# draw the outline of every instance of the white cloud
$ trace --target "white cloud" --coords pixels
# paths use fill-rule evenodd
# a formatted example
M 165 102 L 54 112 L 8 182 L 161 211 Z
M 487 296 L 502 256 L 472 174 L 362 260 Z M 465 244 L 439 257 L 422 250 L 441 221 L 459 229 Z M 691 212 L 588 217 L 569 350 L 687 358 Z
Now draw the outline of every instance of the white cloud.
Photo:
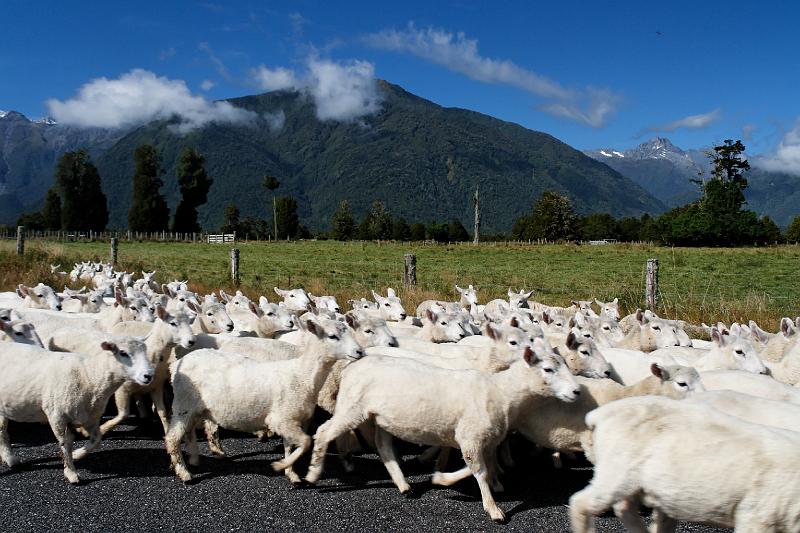
M 289 89 L 293 89 L 298 87 L 298 82 L 293 71 L 282 67 L 271 69 L 263 65 L 251 70 L 251 78 L 255 83 L 259 89 L 266 91 L 271 91 Z
M 207 79 L 201 82 L 200 86 L 203 91 L 208 91 L 210 90 L 216 85 L 214 81 Z
M 193 95 L 182 80 L 171 80 L 142 69 L 135 69 L 115 79 L 97 78 L 85 83 L 73 98 L 62 101 L 50 99 L 46 102 L 51 116 L 61 123 L 76 126 L 114 128 L 146 123 L 152 120 L 178 117 L 179 122 L 174 128 L 180 132 L 186 132 L 213 122 L 241 124 L 251 122 L 257 117 L 257 113 L 233 106 L 227 102 L 211 102 L 200 96 Z
M 765 170 L 800 175 L 800 120 L 798 120 L 794 128 L 785 133 L 775 150 L 771 153 L 758 158 L 754 159 L 754 163 Z
M 293 71 L 282 67 L 271 69 L 263 65 L 251 71 L 251 79 L 261 90 L 272 90 L 293 89 L 304 93 L 310 97 L 315 105 L 317 117 L 321 120 L 352 121 L 379 112 L 382 97 L 375 78 L 374 65 L 365 61 L 353 61 L 342 63 L 310 57 L 307 62 L 305 75 L 299 76 Z
M 274 132 L 281 130 L 285 122 L 285 114 L 282 109 L 274 113 L 266 113 L 261 116 L 266 122 L 270 130 Z
M 467 38 L 463 33 L 453 33 L 434 28 L 418 29 L 411 23 L 405 31 L 390 29 L 367 35 L 364 39 L 369 46 L 382 49 L 410 53 L 481 82 L 506 85 L 515 87 L 550 101 L 536 107 L 541 110 L 554 115 L 571 119 L 593 127 L 602 127 L 615 110 L 620 98 L 609 90 L 590 88 L 579 90 L 564 87 L 556 81 L 518 65 L 508 60 L 488 58 L 479 54 L 477 40 Z

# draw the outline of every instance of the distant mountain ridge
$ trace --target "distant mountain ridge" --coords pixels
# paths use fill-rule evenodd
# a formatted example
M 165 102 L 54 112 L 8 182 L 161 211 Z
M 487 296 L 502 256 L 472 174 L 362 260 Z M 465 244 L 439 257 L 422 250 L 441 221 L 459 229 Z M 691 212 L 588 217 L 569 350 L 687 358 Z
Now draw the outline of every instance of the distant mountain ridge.
M 683 150 L 664 137 L 656 137 L 642 143 L 636 147 L 622 151 L 611 148 L 590 150 L 583 152 L 591 157 L 606 164 L 637 183 L 669 207 L 676 207 L 695 200 L 699 197 L 698 186 L 689 180 L 700 179 L 700 173 L 709 174 L 711 170 L 707 153 L 712 148 Z M 747 176 L 749 186 L 745 193 L 748 201 L 748 208 L 757 212 L 759 216 L 770 215 L 780 226 L 787 226 L 795 216 L 800 215 L 800 176 L 765 171 L 754 164 Z
M 282 183 L 276 194 L 297 197 L 302 221 L 313 229 L 326 229 L 340 200 L 349 200 L 356 216 L 360 217 L 375 200 L 382 200 L 394 216 L 403 216 L 409 221 L 446 221 L 457 216 L 468 226 L 472 216 L 471 196 L 480 182 L 484 229 L 488 232 L 509 231 L 515 219 L 528 212 L 544 190 L 554 189 L 567 193 L 580 213 L 609 212 L 617 216 L 663 212 L 664 205 L 627 178 L 547 134 L 465 109 L 445 108 L 383 81 L 378 84 L 383 95 L 381 111 L 357 123 L 319 121 L 312 101 L 300 92 L 280 91 L 229 100 L 233 104 L 261 114 L 283 111 L 286 117 L 281 131 L 272 131 L 264 124 L 253 126 L 212 124 L 182 136 L 174 132 L 169 120 L 156 121 L 125 132 L 102 130 L 80 136 L 62 125 L 13 120 L 15 128 L 8 127 L 8 115 L 0 120 L 0 142 L 12 146 L 11 153 L 37 163 L 18 164 L 0 179 L 27 207 L 42 197 L 51 183 L 54 164 L 61 150 L 87 146 L 100 170 L 111 216 L 109 227 L 125 228 L 131 192 L 132 156 L 138 144 L 153 143 L 162 153 L 165 185 L 162 189 L 173 211 L 180 197 L 175 176 L 176 162 L 183 148 L 194 146 L 206 156 L 209 173 L 214 179 L 208 203 L 200 209 L 200 221 L 206 229 L 220 226 L 224 207 L 234 202 L 244 215 L 267 216 L 267 194 L 259 185 L 264 174 L 274 174 Z

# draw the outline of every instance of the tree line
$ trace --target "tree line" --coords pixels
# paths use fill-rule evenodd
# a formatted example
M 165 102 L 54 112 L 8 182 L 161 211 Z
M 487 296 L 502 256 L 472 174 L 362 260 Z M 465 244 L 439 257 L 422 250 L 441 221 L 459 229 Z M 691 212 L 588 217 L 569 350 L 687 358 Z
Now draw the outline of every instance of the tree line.
M 784 234 L 769 216 L 759 218 L 755 212 L 745 209 L 746 173 L 751 166 L 743 156 L 745 148 L 741 141 L 729 140 L 714 148 L 710 155 L 713 170 L 710 176 L 701 176 L 695 181 L 701 194 L 698 200 L 654 217 L 646 214 L 639 218 L 629 217 L 618 219 L 605 212 L 579 216 L 566 196 L 556 191 L 545 191 L 533 206 L 531 213 L 516 220 L 510 233 L 483 237 L 488 240 L 527 240 L 546 239 L 552 241 L 615 239 L 622 241 L 649 241 L 678 246 L 720 246 L 800 242 L 800 216 L 795 218 Z M 250 216 L 242 217 L 238 207 L 232 204 L 224 208 L 224 222 L 219 231 L 254 239 L 291 239 L 316 237 L 340 240 L 380 240 L 458 242 L 471 240 L 471 236 L 458 217 L 446 222 L 408 222 L 404 217 L 393 217 L 382 201 L 376 201 L 358 222 L 347 200 L 342 200 L 331 219 L 331 230 L 314 234 L 300 222 L 297 200 L 291 196 L 275 197 L 280 184 L 275 176 L 265 175 L 261 186 L 272 194 L 272 220 Z M 145 144 L 135 149 L 131 204 L 128 215 L 128 228 L 133 231 L 150 232 L 171 231 L 184 233 L 201 232 L 197 209 L 206 203 L 213 179 L 207 174 L 205 157 L 194 148 L 185 148 L 179 159 L 176 175 L 181 197 L 170 222 L 170 211 L 161 190 L 164 184 L 161 156 L 153 145 Z M 47 193 L 41 211 L 21 215 L 17 223 L 33 230 L 103 231 L 108 223 L 107 199 L 102 190 L 99 172 L 84 149 L 64 153 L 57 163 L 53 185 Z

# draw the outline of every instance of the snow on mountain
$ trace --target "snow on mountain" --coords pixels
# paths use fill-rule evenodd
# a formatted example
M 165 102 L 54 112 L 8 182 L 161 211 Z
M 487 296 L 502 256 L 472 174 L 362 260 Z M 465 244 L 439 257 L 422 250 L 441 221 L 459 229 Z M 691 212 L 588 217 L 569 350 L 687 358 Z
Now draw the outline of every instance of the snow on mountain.
M 8 112 L 6 111 L 0 110 L 0 118 L 2 118 L 6 116 Z
M 38 124 L 53 125 L 57 124 L 57 122 L 52 118 L 48 116 L 49 117 L 45 117 L 31 121 Z

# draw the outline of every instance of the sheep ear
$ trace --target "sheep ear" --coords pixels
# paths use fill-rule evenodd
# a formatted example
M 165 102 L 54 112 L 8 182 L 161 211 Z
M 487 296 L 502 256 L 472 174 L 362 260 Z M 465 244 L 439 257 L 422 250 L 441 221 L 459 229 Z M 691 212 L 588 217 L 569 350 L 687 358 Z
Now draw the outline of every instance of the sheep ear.
M 257 305 L 253 302 L 251 300 L 248 304 L 248 306 L 251 312 L 258 316 L 259 314 L 259 309 Z
M 19 284 L 17 291 L 19 295 L 25 296 L 29 296 L 30 294 L 30 289 L 23 284 Z
M 509 324 L 511 327 L 518 328 L 520 327 L 519 322 L 516 316 L 513 316 Z
M 312 302 L 317 303 L 318 299 L 318 297 L 309 292 L 307 295 Z
M 512 296 L 516 295 L 516 294 L 510 287 L 507 292 L 508 297 L 512 297 Z
M 227 303 L 229 302 L 231 298 L 230 297 L 224 290 L 220 289 L 220 296 L 225 303 Z
M 526 346 L 523 355 L 523 360 L 530 366 L 534 365 L 540 360 L 530 346 Z
M 714 342 L 719 346 L 724 346 L 725 342 L 724 335 L 716 326 L 712 326 L 711 331 L 711 337 Z
M 325 333 L 323 329 L 312 319 L 307 319 L 305 318 L 300 321 L 304 324 L 306 331 L 317 336 L 317 337 L 321 339 Z
M 262 306 L 268 305 L 269 303 L 268 299 L 264 296 L 260 296 L 259 299 L 259 305 Z
M 384 300 L 384 298 L 373 290 L 371 291 L 373 296 L 373 297 L 377 303 L 379 303 Z
M 109 342 L 105 341 L 101 343 L 101 348 L 104 350 L 113 352 L 117 352 L 118 348 L 116 344 L 112 342 Z
M 392 288 L 387 288 L 387 296 L 390 298 L 396 297 L 396 293 L 394 289 Z
M 594 301 L 594 303 L 601 307 L 603 306 L 603 302 L 602 302 L 595 298 Z
M 353 329 L 355 330 L 357 329 L 359 325 L 357 320 L 355 316 L 351 313 L 347 313 L 345 316 L 346 323 Z
M 546 324 L 550 324 L 552 321 L 552 319 L 546 310 L 542 314 L 542 318 L 545 323 Z
M 0 331 L 2 331 L 8 334 L 10 334 L 10 333 L 13 328 L 12 324 L 3 320 L 0 320 Z
M 118 305 L 124 305 L 124 298 L 122 293 L 118 288 L 114 290 L 115 298 L 115 303 Z
M 793 335 L 795 331 L 793 325 L 791 318 L 785 317 L 781 319 L 780 330 L 784 337 L 789 337 Z
M 554 353 L 560 356 L 562 356 L 561 355 L 560 351 L 558 347 L 554 347 L 552 350 Z
M 525 300 L 529 299 L 532 295 L 534 291 L 532 290 L 526 293 L 524 293 L 521 289 L 520 294 Z
M 437 315 L 432 310 L 428 309 L 426 312 L 426 317 L 430 322 L 435 323 L 437 318 Z
M 194 312 L 198 314 L 201 314 L 202 312 L 201 308 L 197 306 L 194 302 L 190 301 L 187 301 L 187 307 Z
M 457 285 L 455 285 L 455 288 L 458 293 L 463 294 L 465 291 Z
M 286 291 L 278 288 L 279 287 L 274 287 L 274 292 L 278 295 L 282 297 L 284 297 L 286 293 Z
M 568 327 L 571 328 L 576 327 L 577 324 L 575 318 L 573 317 L 571 317 L 568 323 Z
M 616 297 L 613 299 L 613 303 L 615 304 L 618 304 L 619 301 L 618 297 Z
M 156 304 L 156 314 L 157 318 L 163 321 L 165 321 L 168 314 L 166 311 L 166 309 L 159 304 Z
M 657 363 L 652 363 L 650 369 L 652 374 L 657 377 L 663 381 L 667 380 L 669 376 L 665 369 Z
M 566 346 L 571 350 L 577 350 L 579 346 L 579 343 L 577 342 L 577 338 L 574 332 L 571 331 L 567 337 L 566 342 Z
M 500 336 L 500 335 L 499 331 L 494 328 L 491 324 L 490 322 L 487 322 L 484 328 L 484 329 L 486 336 L 493 340 L 498 340 Z

